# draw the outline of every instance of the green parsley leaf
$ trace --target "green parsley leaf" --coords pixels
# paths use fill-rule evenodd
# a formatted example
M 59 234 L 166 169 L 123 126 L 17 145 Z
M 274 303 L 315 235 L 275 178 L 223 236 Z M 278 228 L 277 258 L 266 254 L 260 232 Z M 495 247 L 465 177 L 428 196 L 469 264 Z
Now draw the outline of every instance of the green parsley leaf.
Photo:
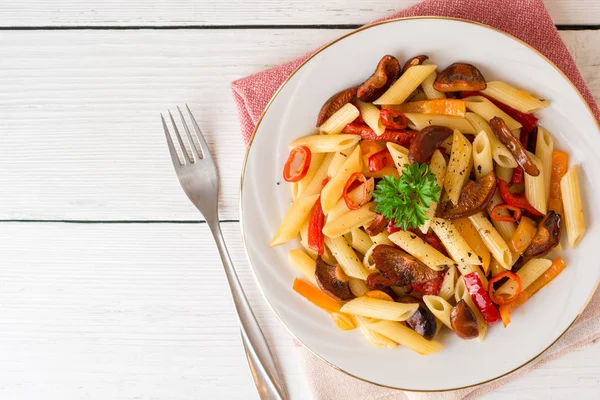
M 396 226 L 404 230 L 421 226 L 428 219 L 425 214 L 429 209 L 432 202 L 438 202 L 441 189 L 437 184 L 435 175 L 430 170 L 427 164 L 420 164 L 416 162 L 410 164 L 405 164 L 400 177 L 396 178 L 392 175 L 385 176 L 378 184 L 373 194 L 376 204 L 375 211 L 389 219 L 395 221 Z

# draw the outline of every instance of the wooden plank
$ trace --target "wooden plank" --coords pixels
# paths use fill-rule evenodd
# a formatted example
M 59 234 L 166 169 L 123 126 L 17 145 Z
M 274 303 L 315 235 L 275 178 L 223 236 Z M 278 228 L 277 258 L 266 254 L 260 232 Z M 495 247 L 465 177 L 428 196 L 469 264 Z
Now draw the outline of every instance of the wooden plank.
M 84 0 L 60 0 L 52 2 L 41 0 L 24 0 L 26 1 L 0 3 L 0 26 L 172 26 L 199 25 L 289 25 L 340 24 L 363 24 L 382 17 L 420 2 L 420 0 L 398 0 L 392 3 L 386 0 L 375 0 L 367 2 L 359 0 L 331 0 L 324 4 L 319 1 L 285 0 L 281 1 L 269 0 L 261 0 L 226 2 L 218 0 L 175 0 L 167 3 L 157 0 L 134 0 L 130 1 L 110 0 L 92 2 Z M 600 3 L 595 0 L 545 0 L 546 7 L 556 24 L 600 24 Z
M 16 400 L 35 399 L 59 400 L 68 399 L 126 400 L 139 399 L 257 399 L 243 353 L 236 320 L 220 261 L 205 224 L 75 224 L 53 223 L 1 223 L 0 242 L 7 244 L 0 253 L 0 364 L 0 398 Z M 533 373 L 504 387 L 489 398 L 561 398 L 571 395 L 586 399 L 598 389 L 600 373 L 600 346 L 596 345 L 545 365 Z M 248 297 L 282 368 L 293 400 L 310 398 L 291 337 L 269 309 L 252 278 L 242 249 L 238 223 L 223 224 L 226 241 Z
M 4 188 L 0 197 L 0 219 L 171 220 L 197 220 L 199 215 L 180 189 L 170 163 L 158 114 L 187 101 L 193 110 L 221 167 L 221 218 L 238 219 L 239 178 L 244 149 L 239 136 L 239 125 L 229 86 L 230 81 L 288 60 L 340 35 L 347 30 L 312 30 L 252 30 L 28 31 L 5 32 L 0 37 L 0 88 L 0 150 L 0 187 Z M 600 100 L 600 31 L 561 31 L 596 98 Z

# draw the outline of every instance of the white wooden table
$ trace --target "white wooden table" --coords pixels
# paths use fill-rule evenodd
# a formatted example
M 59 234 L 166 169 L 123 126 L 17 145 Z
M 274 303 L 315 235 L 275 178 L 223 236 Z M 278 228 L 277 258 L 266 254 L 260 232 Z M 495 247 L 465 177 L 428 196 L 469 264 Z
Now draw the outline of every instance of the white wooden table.
M 168 158 L 158 113 L 187 101 L 198 118 L 221 168 L 222 189 L 221 206 L 225 237 L 250 300 L 284 372 L 293 399 L 308 399 L 304 378 L 297 365 L 297 354 L 290 336 L 270 312 L 251 277 L 242 248 L 237 209 L 238 183 L 244 150 L 228 82 L 295 57 L 362 24 L 417 2 L 413 0 L 331 0 L 327 2 L 292 0 L 145 0 L 15 0 L 0 2 L 0 368 L 0 399 L 102 399 L 247 399 L 256 397 L 239 338 L 239 332 L 221 266 L 208 230 L 179 187 Z M 488 398 L 597 398 L 600 391 L 600 344 L 550 363 L 494 393 Z M 547 6 L 594 94 L 600 101 L 600 2 L 596 0 L 546 0 Z

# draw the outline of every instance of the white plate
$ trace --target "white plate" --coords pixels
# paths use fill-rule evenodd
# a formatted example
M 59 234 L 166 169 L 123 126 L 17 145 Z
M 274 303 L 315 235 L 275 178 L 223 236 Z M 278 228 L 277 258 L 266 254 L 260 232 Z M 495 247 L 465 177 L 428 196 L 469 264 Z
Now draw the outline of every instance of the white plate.
M 300 67 L 274 97 L 258 125 L 248 154 L 242 179 L 241 202 L 242 231 L 250 263 L 264 295 L 282 322 L 300 342 L 325 361 L 353 376 L 381 385 L 408 390 L 429 391 L 457 389 L 493 380 L 522 366 L 538 356 L 564 333 L 584 308 L 597 285 L 600 274 L 600 262 L 597 256 L 599 227 L 596 223 L 599 217 L 600 187 L 593 177 L 600 176 L 600 137 L 598 125 L 577 90 L 551 63 L 526 45 L 492 28 L 464 21 L 435 18 L 418 18 L 387 22 L 354 32 L 326 47 Z M 552 105 L 539 114 L 540 123 L 554 134 L 556 148 L 568 151 L 571 165 L 581 163 L 581 180 L 588 231 L 576 250 L 565 252 L 567 268 L 555 281 L 520 308 L 506 330 L 501 324 L 490 329 L 483 342 L 461 340 L 449 332 L 439 340 L 446 346 L 441 352 L 430 356 L 421 356 L 405 348 L 391 350 L 374 348 L 367 343 L 358 331 L 341 331 L 336 328 L 328 315 L 293 292 L 292 283 L 297 274 L 287 261 L 287 251 L 300 245 L 296 242 L 273 248 L 267 246 L 291 203 L 290 187 L 280 176 L 293 139 L 312 133 L 318 112 L 324 101 L 337 91 L 361 83 L 372 73 L 378 61 L 385 54 L 395 55 L 402 62 L 417 54 L 427 54 L 432 62 L 442 67 L 458 61 L 475 64 L 489 80 L 502 80 L 531 91 L 550 101 Z

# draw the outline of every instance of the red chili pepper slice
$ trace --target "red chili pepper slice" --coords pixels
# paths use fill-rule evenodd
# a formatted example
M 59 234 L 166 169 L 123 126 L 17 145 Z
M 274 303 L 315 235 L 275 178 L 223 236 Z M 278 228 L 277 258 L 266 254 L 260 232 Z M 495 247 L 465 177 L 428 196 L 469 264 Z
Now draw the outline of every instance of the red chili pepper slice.
M 368 167 L 370 172 L 377 172 L 386 167 L 393 167 L 394 163 L 393 159 L 388 149 L 384 149 L 380 151 L 371 155 L 368 160 Z
M 368 196 L 367 179 L 362 173 L 356 172 L 351 175 L 346 183 L 342 194 L 347 207 L 351 210 L 356 210 L 363 206 L 363 205 L 367 203 Z M 357 204 L 349 197 L 350 188 L 355 180 L 357 180 L 362 183 L 364 183 L 363 190 L 363 195 L 361 200 Z
M 306 174 L 309 168 L 311 160 L 311 153 L 310 149 L 306 146 L 299 146 L 292 149 L 288 158 L 284 166 L 283 175 L 284 180 L 288 182 L 296 182 L 302 179 Z M 296 170 L 292 172 L 291 170 L 292 166 L 298 155 L 304 156 Z
M 478 272 L 472 272 L 463 276 L 465 286 L 475 305 L 488 325 L 492 325 L 500 321 L 501 319 L 499 312 L 492 302 L 477 273 Z
M 515 207 L 522 209 L 528 212 L 533 216 L 540 217 L 544 215 L 537 210 L 530 204 L 526 198 L 524 193 L 520 194 L 514 194 L 510 192 L 508 183 L 502 179 L 498 179 L 498 188 L 501 196 L 506 204 Z
M 520 208 L 508 205 L 509 204 L 501 204 L 495 206 L 492 210 L 490 216 L 493 220 L 497 221 L 506 222 L 516 222 L 520 220 L 522 213 Z M 500 214 L 504 210 L 510 213 L 508 216 L 502 215 Z M 511 210 L 513 213 L 512 215 L 510 214 Z
M 408 127 L 407 119 L 404 114 L 398 111 L 387 109 L 381 109 L 380 112 L 380 118 L 383 125 L 390 128 L 397 129 L 404 129 Z
M 524 172 L 522 168 L 523 167 L 517 166 L 513 171 L 513 173 L 511 179 L 511 184 L 522 184 L 524 180 Z
M 393 142 L 405 146 L 409 144 L 418 131 L 411 130 L 402 130 L 386 129 L 382 135 L 378 136 L 376 134 L 372 129 L 365 125 L 361 125 L 353 123 L 349 123 L 343 130 L 342 133 L 360 135 L 363 139 L 372 140 L 376 140 L 388 142 Z
M 507 114 L 517 121 L 523 126 L 521 132 L 529 133 L 533 131 L 537 125 L 538 120 L 539 119 L 532 114 L 523 113 L 495 99 L 480 92 L 461 92 L 461 98 L 464 98 L 472 96 L 482 96 L 486 98 Z
M 310 214 L 308 225 L 308 247 L 317 252 L 318 254 L 323 255 L 324 253 L 324 236 L 322 232 L 325 220 L 325 216 L 322 210 L 321 204 L 320 197 L 319 197 L 313 207 Z
M 504 271 L 494 277 L 489 281 L 488 286 L 488 290 L 489 296 L 492 302 L 499 305 L 505 305 L 510 303 L 518 297 L 522 291 L 522 281 L 518 275 L 510 271 Z M 517 289 L 513 295 L 509 297 L 500 296 L 496 296 L 493 284 L 504 278 L 507 278 L 514 281 L 517 285 Z
M 397 227 L 396 226 L 395 220 L 391 219 L 388 224 L 386 230 L 390 235 L 394 233 L 402 230 L 401 228 Z

